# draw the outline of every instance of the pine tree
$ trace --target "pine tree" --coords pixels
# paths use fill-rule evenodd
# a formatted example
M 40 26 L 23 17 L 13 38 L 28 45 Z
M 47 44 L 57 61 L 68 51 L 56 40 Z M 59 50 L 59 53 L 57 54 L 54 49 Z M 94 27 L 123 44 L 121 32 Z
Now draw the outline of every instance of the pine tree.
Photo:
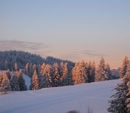
M 15 71 L 19 70 L 18 69 L 18 66 L 16 62 L 15 64 Z
M 128 78 L 129 79 L 127 84 L 128 86 L 128 92 L 126 96 L 127 96 L 126 105 L 128 109 L 127 112 L 130 113 L 130 61 L 127 65 L 127 71 L 124 77 L 124 78 Z
M 96 70 L 95 79 L 96 83 L 98 81 L 103 81 L 109 78 L 105 77 L 105 62 L 102 56 L 99 64 Z
M 22 70 L 20 68 L 19 72 L 19 76 L 18 80 L 20 91 L 24 91 L 27 90 L 27 86 L 25 85 L 25 81 L 22 74 Z
M 30 89 L 35 90 L 37 90 L 39 88 L 38 77 L 36 70 L 34 70 L 34 73 L 32 77 L 32 83 L 30 87 Z
M 10 81 L 11 77 L 10 70 L 8 69 L 6 72 L 8 78 Z
M 17 71 L 16 70 L 15 75 L 17 76 L 17 80 L 19 77 L 19 72 Z
M 53 86 L 52 83 L 52 78 L 51 78 L 53 75 L 53 73 L 51 65 L 47 64 L 44 70 L 44 74 L 42 76 L 40 84 L 40 88 L 52 87 Z
M 76 63 L 74 69 L 73 67 L 72 76 L 73 84 L 76 85 L 74 84 L 79 84 L 83 83 L 88 82 L 87 71 L 86 65 L 85 64 L 83 59 L 80 63 Z
M 63 70 L 63 74 L 62 74 L 60 79 L 61 83 L 63 86 L 68 85 L 72 84 L 71 83 L 71 77 L 69 76 L 68 65 L 67 67 L 68 63 L 65 63 L 64 66 Z
M 19 83 L 16 75 L 11 74 L 11 78 L 10 82 L 11 90 L 14 91 L 20 91 Z
M 127 69 L 127 67 L 129 60 L 128 62 L 128 57 L 126 55 L 123 61 L 123 63 L 121 67 L 120 74 L 120 78 L 123 78 L 126 73 Z
M 29 75 L 29 63 L 27 63 L 25 67 L 25 74 L 28 75 Z
M 3 80 L 3 75 L 0 71 L 0 87 L 1 89 L 1 85 Z
M 53 71 L 52 82 L 53 86 L 59 86 L 60 84 L 60 71 L 58 63 L 54 63 L 53 67 Z
M 43 75 L 44 74 L 44 70 L 46 65 L 44 62 L 41 66 L 40 74 Z
M 4 89 L 5 93 L 11 89 L 10 84 L 10 82 L 8 78 L 6 73 L 4 73 L 3 76 L 3 80 L 1 86 L 3 91 Z
M 109 101 L 110 105 L 110 107 L 108 109 L 109 112 L 114 113 L 130 113 L 126 111 L 128 111 L 128 110 L 127 106 L 126 101 L 128 97 L 127 98 L 128 90 L 128 84 L 127 86 L 129 79 L 126 77 L 124 78 L 122 83 L 118 83 L 116 89 L 115 87 L 116 93 L 110 97 L 113 99 Z
M 90 76 L 89 80 L 90 82 L 94 82 L 95 80 L 95 62 L 93 60 L 90 64 L 90 73 L 89 71 Z
M 105 78 L 109 80 L 113 79 L 112 78 L 112 72 L 111 72 L 109 64 L 107 63 L 105 66 Z

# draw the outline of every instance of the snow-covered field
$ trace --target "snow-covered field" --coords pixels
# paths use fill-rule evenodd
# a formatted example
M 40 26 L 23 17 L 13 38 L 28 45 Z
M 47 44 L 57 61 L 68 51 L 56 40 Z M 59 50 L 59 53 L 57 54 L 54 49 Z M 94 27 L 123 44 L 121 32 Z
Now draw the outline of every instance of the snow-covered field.
M 94 113 L 108 113 L 106 109 L 107 109 L 109 105 L 108 101 L 110 98 L 110 96 L 115 92 L 111 92 L 112 88 L 114 88 L 117 82 L 118 83 L 122 81 L 118 80 L 113 80 L 111 81 L 99 82 L 93 83 L 89 83 L 78 85 L 73 86 L 69 86 L 53 88 L 46 88 L 39 90 L 33 91 L 13 92 L 9 92 L 9 94 L 0 96 L 0 113 L 65 113 L 70 110 L 77 110 L 81 112 L 79 113 L 86 113 L 88 108 L 88 107 L 92 109 Z

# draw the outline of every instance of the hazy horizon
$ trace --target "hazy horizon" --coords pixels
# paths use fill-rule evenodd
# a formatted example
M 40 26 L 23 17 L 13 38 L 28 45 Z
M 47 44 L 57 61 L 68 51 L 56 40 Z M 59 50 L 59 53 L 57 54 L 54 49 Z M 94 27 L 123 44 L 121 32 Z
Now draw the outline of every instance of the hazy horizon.
M 95 60 L 97 66 L 101 56 L 110 64 L 111 68 L 120 67 L 122 63 L 124 57 L 127 56 L 130 58 L 130 51 L 129 53 L 130 45 L 130 6 L 130 1 L 128 0 L 124 1 L 120 0 L 90 0 L 54 0 L 47 1 L 38 0 L 40 1 L 28 0 L 29 1 L 24 0 L 20 1 L 14 0 L 8 1 L 1 0 L 0 3 L 0 51 L 9 50 L 18 50 L 25 51 L 41 55 L 42 57 L 51 56 L 62 59 L 70 60 L 74 62 L 84 60 L 89 62 L 91 60 Z

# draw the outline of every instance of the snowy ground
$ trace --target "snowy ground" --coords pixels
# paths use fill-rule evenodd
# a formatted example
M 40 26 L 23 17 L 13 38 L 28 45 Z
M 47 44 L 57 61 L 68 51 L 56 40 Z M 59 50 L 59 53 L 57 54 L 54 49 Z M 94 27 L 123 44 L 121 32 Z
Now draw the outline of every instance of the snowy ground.
M 99 82 L 93 83 L 89 83 L 78 85 L 73 86 L 69 86 L 54 88 L 45 88 L 40 90 L 34 91 L 14 92 L 9 92 L 9 94 L 0 96 L 0 113 L 65 113 L 70 110 L 77 110 L 81 112 L 79 113 L 86 113 L 88 107 L 92 108 L 94 113 L 108 113 L 106 109 L 107 109 L 109 105 L 108 102 L 109 98 L 110 100 L 110 96 L 115 92 L 111 92 L 112 88 L 114 88 L 116 83 L 122 82 L 119 80 L 113 80 L 111 81 Z
M 31 84 L 31 78 L 24 74 L 23 73 L 23 77 L 25 81 L 25 86 L 26 84 L 28 91 Z

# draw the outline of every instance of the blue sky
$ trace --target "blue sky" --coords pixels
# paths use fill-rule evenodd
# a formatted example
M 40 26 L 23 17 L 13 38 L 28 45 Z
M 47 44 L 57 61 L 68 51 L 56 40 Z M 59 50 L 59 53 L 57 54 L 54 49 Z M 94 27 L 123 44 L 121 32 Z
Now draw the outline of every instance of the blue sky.
M 39 54 L 44 57 L 49 56 L 53 56 L 59 58 L 66 59 L 74 61 L 79 61 L 83 59 L 86 61 L 93 60 L 93 58 L 97 64 L 99 61 L 102 55 L 106 61 L 112 66 L 110 67 L 116 67 L 120 66 L 125 55 L 130 56 L 130 51 L 129 53 L 130 47 L 130 1 L 128 0 L 67 0 L 8 0 L 1 0 L 0 3 L 0 50 L 8 50 L 12 49 L 28 51 L 32 53 Z

